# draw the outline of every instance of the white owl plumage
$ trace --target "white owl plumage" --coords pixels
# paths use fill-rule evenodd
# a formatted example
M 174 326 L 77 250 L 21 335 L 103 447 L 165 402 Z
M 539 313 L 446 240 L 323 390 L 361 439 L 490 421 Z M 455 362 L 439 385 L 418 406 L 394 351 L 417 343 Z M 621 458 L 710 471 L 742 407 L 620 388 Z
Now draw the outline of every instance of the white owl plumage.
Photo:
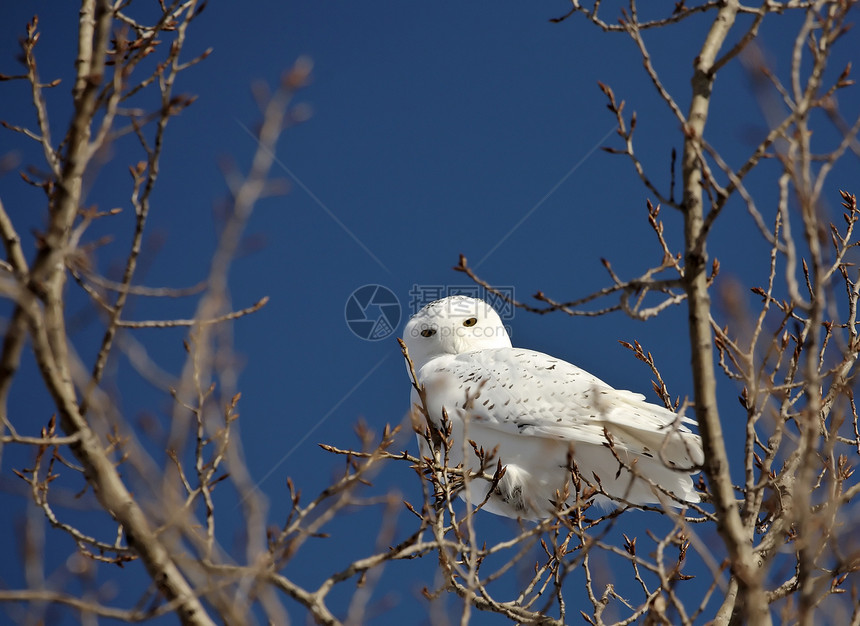
M 489 452 L 494 450 L 507 470 L 483 509 L 512 518 L 537 519 L 549 516 L 553 501 L 569 480 L 568 459 L 571 452 L 581 477 L 591 485 L 599 484 L 610 497 L 637 504 L 674 501 L 653 486 L 658 485 L 682 502 L 699 502 L 691 477 L 704 462 L 701 438 L 683 424 L 695 422 L 663 407 L 646 402 L 644 395 L 615 389 L 589 373 L 565 361 L 539 352 L 514 347 L 498 313 L 483 300 L 462 296 L 451 296 L 428 304 L 412 317 L 404 329 L 404 340 L 420 386 L 425 387 L 428 416 L 438 427 L 444 407 L 451 422 L 454 444 L 448 456 L 452 466 L 463 461 L 463 436 Z M 477 479 L 469 483 L 469 498 L 475 505 L 485 499 L 489 483 Z M 470 469 L 478 469 L 477 456 L 468 453 L 465 458 Z M 419 396 L 413 388 L 413 411 L 422 405 Z M 422 453 L 427 454 L 426 443 L 419 437 Z M 609 447 L 608 432 L 614 451 Z

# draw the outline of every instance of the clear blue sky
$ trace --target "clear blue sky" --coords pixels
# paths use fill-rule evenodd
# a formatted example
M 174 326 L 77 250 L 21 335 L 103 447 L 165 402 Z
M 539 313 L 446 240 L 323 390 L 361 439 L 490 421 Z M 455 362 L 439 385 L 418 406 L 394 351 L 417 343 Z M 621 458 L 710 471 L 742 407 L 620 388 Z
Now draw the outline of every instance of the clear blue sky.
M 270 297 L 264 310 L 234 325 L 236 350 L 242 357 L 240 422 L 249 468 L 270 500 L 272 524 L 281 523 L 287 511 L 285 478 L 291 475 L 308 497 L 325 485 L 343 460 L 326 455 L 316 444 L 353 445 L 355 420 L 363 418 L 375 429 L 402 421 L 408 406 L 409 384 L 394 336 L 373 343 L 356 337 L 344 321 L 348 296 L 363 284 L 382 284 L 403 304 L 400 327 L 408 319 L 412 286 L 449 288 L 470 283 L 450 269 L 464 252 L 485 278 L 527 300 L 537 289 L 560 301 L 584 295 L 609 283 L 599 259 L 605 256 L 622 276 L 630 277 L 661 258 L 647 223 L 645 190 L 627 161 L 597 148 L 619 144 L 598 80 L 607 84 L 638 113 L 637 144 L 643 161 L 663 188 L 668 187 L 670 150 L 682 148 L 680 131 L 645 74 L 635 47 L 624 35 L 606 35 L 577 17 L 555 25 L 547 20 L 567 12 L 566 2 L 422 3 L 301 2 L 211 3 L 190 31 L 186 56 L 214 47 L 211 58 L 180 76 L 178 91 L 198 95 L 198 101 L 171 124 L 152 216 L 143 285 L 181 287 L 203 280 L 214 239 L 212 210 L 226 195 L 218 161 L 229 158 L 245 170 L 256 144 L 245 130 L 259 119 L 248 85 L 257 80 L 273 85 L 300 54 L 314 60 L 313 83 L 298 96 L 314 110 L 312 118 L 283 135 L 275 174 L 292 182 L 290 194 L 261 201 L 249 225 L 250 252 L 236 262 L 230 280 L 236 308 Z M 597 319 L 516 313 L 510 321 L 514 344 L 544 351 L 580 365 L 615 386 L 651 394 L 650 372 L 617 342 L 636 339 L 653 352 L 673 395 L 690 394 L 685 308 L 678 307 L 643 325 L 617 314 Z M 57 130 L 67 117 L 77 15 L 74 3 L 5 3 L 0 12 L 0 72 L 16 73 L 17 40 L 32 13 L 39 13 L 42 38 L 37 50 L 43 79 L 65 78 L 51 94 Z M 718 76 L 709 139 L 736 165 L 768 128 L 745 75 L 735 63 Z M 748 287 L 763 281 L 766 250 L 742 206 L 733 203 L 717 225 L 711 251 L 722 262 L 722 281 L 733 277 Z M 371 551 L 378 519 L 364 513 L 332 528 L 334 537 L 299 555 L 286 572 L 312 581 Z M 657 68 L 683 110 L 687 109 L 692 60 L 708 24 L 701 18 L 646 37 Z M 419 588 L 433 583 L 434 558 L 389 566 L 382 597 L 413 615 L 424 610 Z M 15 554 L 15 533 L 27 512 L 11 470 L 28 460 L 9 448 L 2 457 L 0 552 Z M 26 238 L 46 220 L 44 200 L 9 171 L 0 180 L 0 196 Z M 52 411 L 29 362 L 14 388 L 11 417 L 34 433 Z M 92 183 L 87 201 L 102 208 L 128 207 L 127 143 Z M 167 425 L 170 398 L 133 376 L 122 376 L 118 399 L 129 420 L 148 413 Z M 181 333 L 142 330 L 137 335 L 163 369 L 176 373 L 182 358 Z M 0 117 L 17 124 L 33 124 L 24 84 L 1 84 Z M 136 301 L 127 315 L 134 320 L 192 314 L 194 301 L 174 303 Z M 827 199 L 836 210 L 839 188 L 857 192 L 857 158 L 849 156 L 831 177 Z M 787 71 L 785 30 L 764 28 L 761 45 L 778 73 Z M 420 498 L 419 483 L 405 465 L 390 465 L 378 485 L 396 485 L 413 503 Z M 129 237 L 122 231 L 96 255 L 100 270 L 109 275 L 123 259 Z M 722 409 L 730 433 L 741 424 L 736 388 L 721 379 Z M 36 147 L 3 130 L 0 155 L 15 150 L 24 163 L 40 163 Z M 89 368 L 97 328 L 84 314 L 75 339 Z M 492 539 L 511 533 L 511 523 L 485 514 L 479 528 Z M 634 513 L 617 530 L 638 533 L 659 521 L 653 515 Z M 680 250 L 680 216 L 668 207 L 663 213 L 670 242 Z M 841 108 L 852 118 L 860 108 L 856 88 L 839 94 Z M 833 76 L 857 53 L 856 37 L 848 36 Z M 766 215 L 777 189 L 769 182 L 755 189 Z M 0 572 L 4 584 L 21 585 L 20 573 L 7 564 Z M 67 538 L 52 536 L 57 550 L 70 550 Z M 303 612 L 286 600 L 299 623 Z M 416 450 L 408 436 L 400 445 Z

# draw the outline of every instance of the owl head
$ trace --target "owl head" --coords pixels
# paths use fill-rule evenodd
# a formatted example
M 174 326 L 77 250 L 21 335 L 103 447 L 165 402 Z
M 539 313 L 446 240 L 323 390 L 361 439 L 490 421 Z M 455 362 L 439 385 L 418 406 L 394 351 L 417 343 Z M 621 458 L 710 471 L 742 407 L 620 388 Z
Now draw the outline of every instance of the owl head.
M 405 327 L 403 338 L 416 371 L 432 359 L 447 354 L 455 355 L 479 350 L 512 347 L 510 337 L 500 317 L 490 305 L 482 300 L 466 296 L 450 296 L 430 303 L 414 314 Z

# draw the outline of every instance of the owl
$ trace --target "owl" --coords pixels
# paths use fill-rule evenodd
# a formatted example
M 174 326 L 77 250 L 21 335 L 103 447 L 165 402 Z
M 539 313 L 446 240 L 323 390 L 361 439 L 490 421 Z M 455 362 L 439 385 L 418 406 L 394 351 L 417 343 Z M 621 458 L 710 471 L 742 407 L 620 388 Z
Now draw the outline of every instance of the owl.
M 428 304 L 411 318 L 404 329 L 404 342 L 413 365 L 418 386 L 424 389 L 427 416 L 438 428 L 446 411 L 454 444 L 449 451 L 449 466 L 461 463 L 473 470 L 480 470 L 480 462 L 469 441 L 494 454 L 506 470 L 497 485 L 485 480 L 471 480 L 462 496 L 477 505 L 487 499 L 482 509 L 511 518 L 538 519 L 550 516 L 559 493 L 563 493 L 574 467 L 582 482 L 597 489 L 597 503 L 627 502 L 637 504 L 661 502 L 677 506 L 700 501 L 691 479 L 703 462 L 702 439 L 687 426 L 696 422 L 655 404 L 646 402 L 644 395 L 616 389 L 584 370 L 561 359 L 529 349 L 512 347 L 510 336 L 496 311 L 482 300 L 464 296 L 451 296 Z M 419 392 L 412 388 L 413 414 L 422 414 L 424 407 Z M 418 436 L 423 455 L 428 453 L 426 441 Z

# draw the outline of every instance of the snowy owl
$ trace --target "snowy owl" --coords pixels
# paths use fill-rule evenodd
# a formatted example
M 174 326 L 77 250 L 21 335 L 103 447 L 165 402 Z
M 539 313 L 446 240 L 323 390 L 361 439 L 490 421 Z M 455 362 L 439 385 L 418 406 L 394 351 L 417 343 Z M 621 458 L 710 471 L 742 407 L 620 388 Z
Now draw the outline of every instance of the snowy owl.
M 514 348 L 498 313 L 485 301 L 465 296 L 451 296 L 428 304 L 412 317 L 404 329 L 404 340 L 420 386 L 426 390 L 426 405 L 430 418 L 438 427 L 444 407 L 451 421 L 453 444 L 449 454 L 449 466 L 463 462 L 463 436 L 488 452 L 495 451 L 506 471 L 483 508 L 511 518 L 538 519 L 550 516 L 557 490 L 561 491 L 570 477 L 568 458 L 571 454 L 582 480 L 619 500 L 639 504 L 658 502 L 699 502 L 691 477 L 703 462 L 702 440 L 683 423 L 695 423 L 660 406 L 646 402 L 643 395 L 615 389 L 589 373 L 561 359 L 528 349 Z M 476 505 L 485 499 L 490 483 L 483 480 L 470 481 L 468 498 Z M 471 469 L 478 469 L 478 460 L 467 443 L 467 462 Z M 413 411 L 420 415 L 421 399 L 413 388 Z M 422 454 L 428 454 L 426 443 L 419 437 Z M 661 492 L 655 485 L 675 495 L 675 500 Z M 597 498 L 603 505 L 609 501 L 604 495 Z

